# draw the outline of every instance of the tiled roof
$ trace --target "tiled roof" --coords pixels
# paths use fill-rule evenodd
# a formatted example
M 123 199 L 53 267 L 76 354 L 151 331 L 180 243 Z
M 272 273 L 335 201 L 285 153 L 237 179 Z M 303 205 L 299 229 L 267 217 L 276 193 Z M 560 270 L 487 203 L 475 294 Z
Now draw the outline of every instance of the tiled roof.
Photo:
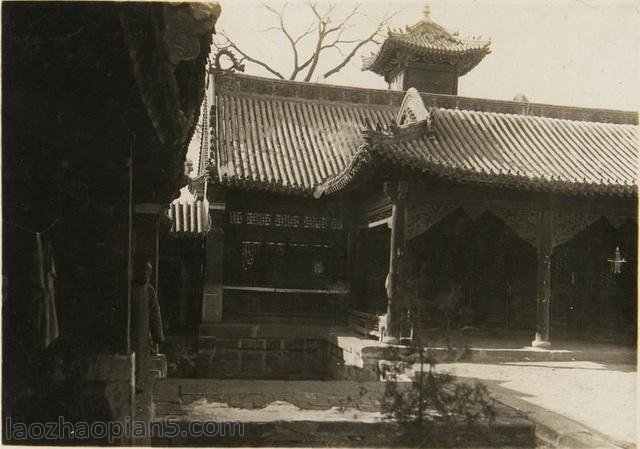
M 573 121 L 507 114 L 445 109 L 431 109 L 431 128 L 426 130 L 423 123 L 410 126 L 415 129 L 404 138 L 396 133 L 367 132 L 369 161 L 382 160 L 417 169 L 427 173 L 452 179 L 457 181 L 527 188 L 533 190 L 612 195 L 631 195 L 636 193 L 639 163 L 640 130 L 638 126 Z M 366 164 L 360 163 L 357 170 L 347 170 L 317 189 L 316 196 L 341 190 Z
M 460 38 L 429 19 L 426 19 L 411 27 L 407 28 L 406 32 L 396 31 L 389 31 L 386 39 L 375 54 L 364 60 L 363 68 L 385 76 L 392 72 L 394 64 L 399 63 L 401 54 L 410 55 L 415 59 L 426 62 L 450 64 L 456 66 L 458 75 L 462 76 L 475 67 L 489 52 L 490 41 L 479 39 L 466 39 Z
M 217 137 L 218 154 L 217 173 L 221 182 L 230 185 L 249 185 L 268 190 L 286 191 L 293 193 L 310 193 L 314 187 L 342 172 L 360 146 L 364 144 L 362 130 L 368 122 L 390 125 L 398 107 L 387 105 L 363 104 L 332 101 L 319 102 L 314 100 L 221 91 L 217 96 L 217 109 L 219 127 Z
M 385 128 L 391 127 L 405 93 L 270 80 L 242 75 L 227 75 L 217 81 L 215 115 L 219 128 L 212 138 L 215 167 L 212 171 L 212 181 L 226 185 L 308 195 L 318 188 L 328 188 L 327 193 L 375 160 L 382 159 L 461 181 L 484 182 L 538 190 L 616 194 L 628 194 L 635 191 L 638 166 L 639 129 L 636 115 L 631 113 L 471 99 L 453 96 L 421 94 L 433 117 L 433 138 L 424 134 L 407 139 L 389 137 L 381 133 L 363 131 L 364 127 L 379 124 Z M 536 116 L 544 114 L 565 119 Z

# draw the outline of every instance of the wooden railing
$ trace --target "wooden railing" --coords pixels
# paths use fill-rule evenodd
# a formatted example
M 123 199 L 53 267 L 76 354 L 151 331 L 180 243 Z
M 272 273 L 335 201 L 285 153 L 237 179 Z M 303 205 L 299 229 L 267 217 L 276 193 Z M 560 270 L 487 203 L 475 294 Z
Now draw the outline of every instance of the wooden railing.
M 379 336 L 379 319 L 377 315 L 358 311 L 356 310 L 348 310 L 348 326 L 355 331 L 365 336 L 372 336 L 378 338 Z

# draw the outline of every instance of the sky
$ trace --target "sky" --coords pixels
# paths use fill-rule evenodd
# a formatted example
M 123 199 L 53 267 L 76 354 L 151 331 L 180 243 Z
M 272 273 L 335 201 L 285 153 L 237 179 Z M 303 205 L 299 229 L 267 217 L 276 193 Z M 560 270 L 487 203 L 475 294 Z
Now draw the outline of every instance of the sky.
M 461 36 L 478 36 L 491 39 L 492 52 L 476 68 L 460 79 L 459 95 L 509 100 L 522 91 L 533 102 L 630 110 L 640 110 L 640 1 L 633 0 L 430 0 L 429 4 L 433 20 L 452 31 L 458 31 Z M 286 72 L 290 72 L 291 51 L 288 43 L 278 31 L 263 31 L 276 23 L 273 15 L 266 10 L 261 2 L 248 0 L 222 1 L 222 14 L 216 28 L 223 30 L 249 54 L 260 58 Z M 388 10 L 402 10 L 391 22 L 392 28 L 403 28 L 420 20 L 425 1 L 368 1 L 362 2 L 362 9 L 368 17 L 359 17 L 352 36 L 365 34 L 374 27 L 374 22 Z M 343 71 L 325 80 L 320 76 L 317 82 L 377 88 L 387 88 L 382 78 L 372 73 L 361 71 L 361 59 L 357 55 Z M 308 7 L 303 1 L 290 1 L 286 9 L 286 20 L 294 31 L 302 31 L 311 19 Z M 356 2 L 338 1 L 336 15 L 351 9 Z M 262 69 L 247 62 L 246 73 L 272 76 Z M 341 56 L 338 52 L 326 53 L 327 63 L 338 62 Z M 278 10 L 284 3 L 271 0 L 267 3 Z M 308 52 L 313 43 L 309 37 L 302 47 Z M 363 54 L 368 54 L 378 47 L 372 43 Z M 321 8 L 329 3 L 320 1 Z
M 459 80 L 458 95 L 507 100 L 522 92 L 533 102 L 585 107 L 640 111 L 640 0 L 429 0 L 432 20 L 452 31 L 458 31 L 461 37 L 476 36 L 491 39 L 491 53 L 475 68 Z M 279 31 L 265 29 L 277 25 L 276 17 L 257 0 L 220 0 L 223 12 L 215 28 L 229 36 L 246 53 L 264 61 L 285 75 L 290 75 L 292 58 L 291 46 Z M 402 28 L 421 20 L 425 1 L 401 1 L 363 0 L 361 10 L 366 15 L 356 17 L 353 28 L 342 37 L 353 38 L 371 33 L 379 19 L 389 11 L 398 13 L 391 21 L 391 28 Z M 313 82 L 386 89 L 387 85 L 379 75 L 361 70 L 361 57 L 378 49 L 376 43 L 362 49 L 343 70 L 327 79 L 322 79 L 322 73 L 342 60 L 340 52 L 329 50 L 324 56 Z M 292 0 L 286 4 L 279 0 L 271 0 L 267 4 L 278 11 L 285 5 L 285 24 L 294 36 L 304 31 L 313 17 L 306 2 Z M 335 18 L 340 18 L 354 7 L 355 2 L 343 0 L 336 2 Z M 301 59 L 312 50 L 314 42 L 312 34 L 300 42 Z M 274 77 L 265 70 L 246 61 L 246 74 Z M 318 0 L 319 8 L 326 8 L 329 2 Z

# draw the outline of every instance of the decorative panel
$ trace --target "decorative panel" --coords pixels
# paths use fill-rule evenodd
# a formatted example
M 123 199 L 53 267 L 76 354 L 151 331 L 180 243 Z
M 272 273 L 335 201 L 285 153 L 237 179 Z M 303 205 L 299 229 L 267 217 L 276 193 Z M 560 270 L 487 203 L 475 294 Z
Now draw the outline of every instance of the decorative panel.
M 567 242 L 589 226 L 597 221 L 602 216 L 598 215 L 573 213 L 555 211 L 553 215 L 553 242 L 554 246 L 557 246 Z
M 537 247 L 537 230 L 539 225 L 540 215 L 540 211 L 534 210 L 504 209 L 491 209 L 491 212 L 508 226 L 523 240 L 535 247 Z
M 243 217 L 243 213 L 240 211 L 231 211 L 229 214 L 229 222 L 232 224 L 242 224 Z
M 271 224 L 271 215 L 267 213 L 246 212 L 246 225 L 268 226 L 272 225 Z
M 300 223 L 300 218 L 298 215 L 280 214 L 275 214 L 275 227 L 283 227 L 292 228 L 299 227 Z
M 326 229 L 327 227 L 328 221 L 327 217 L 319 216 L 304 216 L 303 225 L 304 223 L 304 228 L 319 229 Z
M 422 234 L 434 225 L 459 208 L 456 206 L 430 205 L 426 206 L 416 206 L 412 205 L 407 207 L 406 211 L 405 232 L 405 239 L 408 240 L 412 239 Z

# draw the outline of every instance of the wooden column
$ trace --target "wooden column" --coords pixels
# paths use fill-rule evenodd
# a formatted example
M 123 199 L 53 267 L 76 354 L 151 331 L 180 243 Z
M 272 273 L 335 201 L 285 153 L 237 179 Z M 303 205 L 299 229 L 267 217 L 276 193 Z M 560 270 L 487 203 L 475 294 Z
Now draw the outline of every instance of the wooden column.
M 552 296 L 551 285 L 551 260 L 553 249 L 553 214 L 547 207 L 540 212 L 540 217 L 537 235 L 537 252 L 538 256 L 537 273 L 537 314 L 535 340 L 531 343 L 533 347 L 547 347 L 551 346 L 549 333 L 550 329 L 550 310 Z
M 204 274 L 204 279 L 202 293 L 202 323 L 218 323 L 222 321 L 223 298 L 223 273 L 224 239 L 223 222 L 225 205 L 223 201 L 211 202 L 210 212 L 212 224 L 206 240 L 205 251 Z
M 399 181 L 395 182 L 385 182 L 383 186 L 385 194 L 389 197 L 392 203 L 390 250 L 390 258 L 387 288 L 388 307 L 387 310 L 387 335 L 384 342 L 393 343 L 398 343 L 401 337 L 402 325 L 402 302 L 400 285 L 402 281 L 403 263 L 405 248 L 405 200 L 408 189 L 408 183 L 404 181 Z

